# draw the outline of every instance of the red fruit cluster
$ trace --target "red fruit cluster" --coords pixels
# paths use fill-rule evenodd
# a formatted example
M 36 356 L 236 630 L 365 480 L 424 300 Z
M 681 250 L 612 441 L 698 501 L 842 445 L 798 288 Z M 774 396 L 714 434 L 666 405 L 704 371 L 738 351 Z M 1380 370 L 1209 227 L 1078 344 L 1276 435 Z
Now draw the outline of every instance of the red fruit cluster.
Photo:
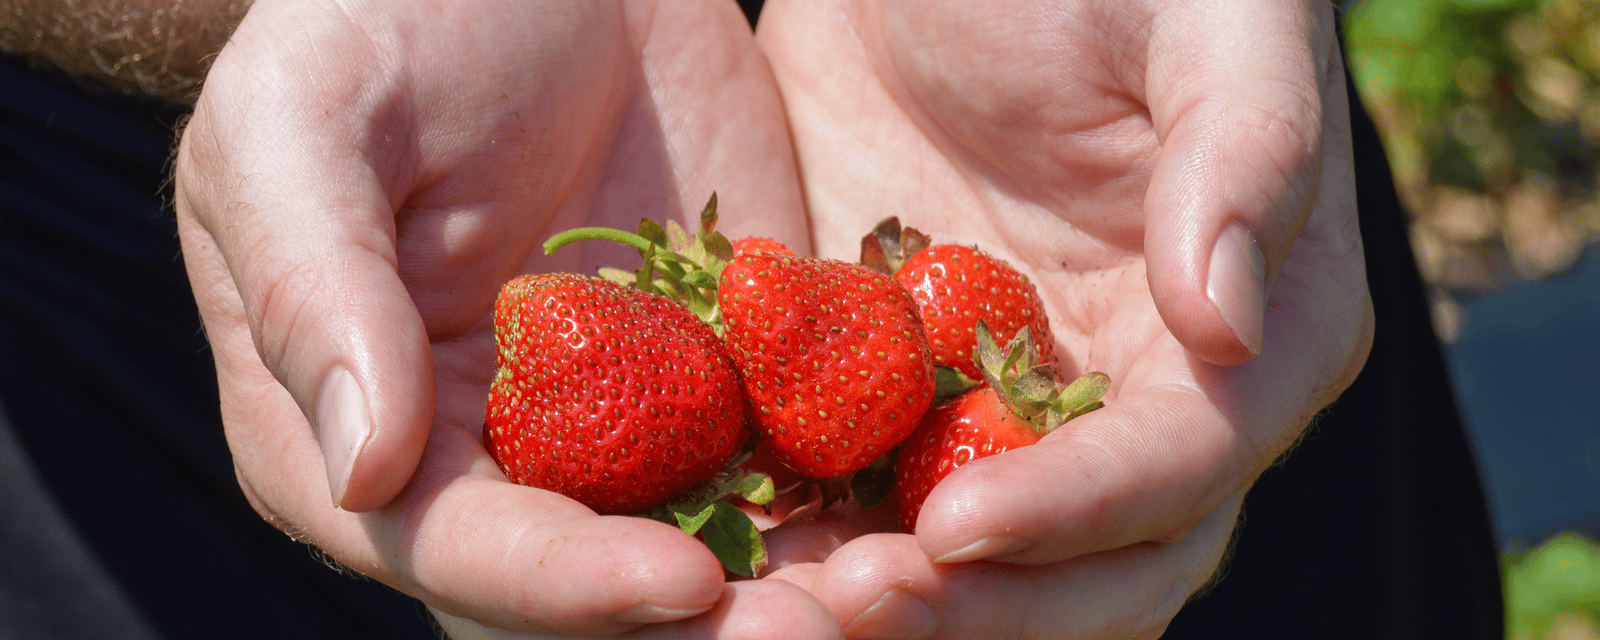
M 864 239 L 862 264 L 803 258 L 771 239 L 747 238 L 731 244 L 715 230 L 715 197 L 701 214 L 699 234 L 643 220 L 637 233 L 581 228 L 552 237 L 547 253 L 576 240 L 607 239 L 638 247 L 643 264 L 633 273 L 603 268 L 604 280 L 564 274 L 523 276 L 506 285 L 497 304 L 495 320 L 499 365 L 486 410 L 485 441 L 493 457 L 512 481 L 563 493 L 603 513 L 653 513 L 703 535 L 729 569 L 749 576 L 765 561 L 758 534 L 723 498 L 736 495 L 756 504 L 771 499 L 772 479 L 765 474 L 738 467 L 749 430 L 758 435 L 760 451 L 810 479 L 867 478 L 896 478 L 904 528 L 911 531 L 922 502 L 937 481 L 967 461 L 1033 442 L 1044 432 L 1097 404 L 1105 385 L 1064 395 L 1054 378 L 1053 344 L 1042 303 L 1028 279 L 1003 261 L 966 246 L 928 246 L 927 237 L 889 218 Z M 934 408 L 938 365 L 966 374 L 948 377 L 979 388 Z M 837 495 L 842 483 L 822 483 L 824 495 Z M 729 556 L 728 545 L 751 547 Z
M 917 303 L 936 363 L 954 370 L 957 389 L 941 389 L 941 397 L 955 397 L 928 410 L 916 432 L 900 446 L 892 467 L 902 529 L 912 533 L 924 501 L 937 483 L 963 464 L 1035 442 L 1070 419 L 1099 407 L 1109 381 L 1102 373 L 1088 373 L 1068 386 L 1061 383 L 1054 358 L 1054 343 L 1044 305 L 1028 278 L 1004 261 L 970 246 L 931 245 L 929 237 L 888 217 L 862 239 L 861 262 L 891 275 L 911 292 Z

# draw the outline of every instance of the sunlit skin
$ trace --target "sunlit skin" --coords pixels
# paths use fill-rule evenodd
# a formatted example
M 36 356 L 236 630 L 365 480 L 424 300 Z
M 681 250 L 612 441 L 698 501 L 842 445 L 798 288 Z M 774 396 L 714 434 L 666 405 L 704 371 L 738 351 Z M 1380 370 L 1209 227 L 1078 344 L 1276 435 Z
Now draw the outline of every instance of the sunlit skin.
M 1326 3 L 790 2 L 770 5 L 758 36 L 775 69 L 795 135 L 817 248 L 824 255 L 851 252 L 863 220 L 890 212 L 942 242 L 975 244 L 1008 260 L 1034 280 L 1050 314 L 1064 375 L 1103 370 L 1114 382 L 1106 406 L 1031 446 L 967 465 L 931 492 L 915 535 L 869 534 L 777 573 L 811 589 L 844 622 L 875 629 L 870 609 L 895 588 L 931 605 L 939 637 L 996 637 L 991 619 L 1021 621 L 1000 637 L 1154 637 L 1192 591 L 1209 579 L 1231 531 L 1243 490 L 1296 438 L 1310 416 L 1346 385 L 1364 360 L 1371 321 L 1354 218 L 1343 82 Z M 1266 254 L 1270 287 L 1261 355 L 1251 358 L 1205 297 L 1212 247 L 1221 231 L 1235 222 L 1251 230 Z M 978 558 L 1006 560 L 1011 568 L 932 561 Z
M 517 2 L 331 4 L 259 1 L 218 58 L 178 157 L 178 204 L 185 257 L 216 356 L 226 428 L 243 489 L 260 512 L 343 563 L 450 613 L 502 627 L 609 634 L 705 611 L 730 597 L 767 603 L 758 609 L 728 604 L 778 628 L 837 635 L 837 625 L 813 598 L 787 583 L 750 583 L 725 592 L 721 567 L 699 542 L 662 523 L 627 517 L 599 517 L 568 498 L 507 483 L 479 441 L 495 353 L 489 315 L 500 284 L 519 272 L 592 272 L 597 265 L 626 261 L 630 249 L 586 242 L 546 258 L 537 246 L 556 230 L 592 224 L 631 228 L 640 216 L 691 218 L 714 190 L 733 211 L 720 227 L 732 236 L 764 235 L 809 253 L 808 231 L 778 96 L 745 20 L 732 3 L 543 3 L 536 12 Z M 311 422 L 327 371 L 337 366 L 356 372 L 375 426 L 339 497 Z
M 949 638 L 1152 637 L 1218 564 L 1246 487 L 1352 379 L 1366 355 L 1370 318 L 1354 216 L 1342 76 L 1326 1 L 774 2 L 754 38 L 732 2 L 322 2 L 259 0 L 217 60 L 177 156 L 177 203 L 185 258 L 217 360 L 227 434 L 244 492 L 263 515 L 343 563 L 425 601 L 462 638 L 618 634 L 628 637 L 836 637 L 887 632 Z M 640 216 L 688 220 L 715 190 L 728 236 L 769 236 L 806 255 L 853 259 L 859 239 L 881 216 L 896 215 L 941 241 L 980 245 L 1030 276 L 1045 302 L 1066 376 L 1092 367 L 1112 376 L 1108 406 L 1031 446 L 966 465 L 931 493 L 913 536 L 898 533 L 891 508 L 865 514 L 847 507 L 770 530 L 770 577 L 727 584 L 715 559 L 696 541 L 660 522 L 594 514 L 571 499 L 505 482 L 478 440 L 494 358 L 488 319 L 497 286 L 519 272 L 578 271 L 626 261 L 630 250 L 586 242 L 546 258 L 537 245 L 553 232 L 585 224 L 631 228 Z M 1249 317 L 1252 245 L 1267 283 L 1265 322 Z M 373 425 L 359 447 L 342 444 L 337 424 Z M 1252 238 L 1237 251 L 1212 252 L 1219 238 Z M 323 399 L 362 397 L 356 409 Z

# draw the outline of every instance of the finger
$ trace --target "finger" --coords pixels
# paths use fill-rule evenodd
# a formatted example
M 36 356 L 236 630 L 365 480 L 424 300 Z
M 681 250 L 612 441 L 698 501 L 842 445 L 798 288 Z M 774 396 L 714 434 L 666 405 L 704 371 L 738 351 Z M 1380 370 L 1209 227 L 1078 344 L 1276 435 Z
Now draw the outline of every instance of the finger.
M 1151 289 L 1160 313 L 1179 341 L 1208 363 L 1228 365 L 1247 361 L 1262 351 L 1265 305 L 1273 281 L 1322 194 L 1323 155 L 1331 110 L 1344 85 L 1328 83 L 1337 61 L 1330 5 L 1325 2 L 1187 2 L 1157 16 L 1148 47 L 1145 83 L 1151 118 L 1163 143 L 1144 202 L 1147 222 L 1145 244 Z
M 720 640 L 752 640 L 762 638 L 793 638 L 799 640 L 817 640 L 843 638 L 830 613 L 802 589 L 786 583 L 773 581 L 755 581 L 730 584 L 724 587 L 724 594 L 717 607 L 694 619 L 672 624 L 652 625 L 617 637 L 629 640 L 711 639 Z M 553 640 L 572 636 L 519 632 L 487 628 L 471 620 L 449 615 L 436 609 L 431 611 L 444 631 L 455 640 Z
M 1228 496 L 1248 486 L 1298 438 L 1315 413 L 1332 402 L 1360 370 L 1371 341 L 1371 306 L 1363 288 L 1345 282 L 1352 271 L 1359 275 L 1359 251 L 1343 253 L 1345 262 L 1309 261 L 1304 256 L 1336 253 L 1335 243 L 1309 235 L 1296 244 L 1294 259 L 1274 295 L 1265 342 L 1271 350 L 1243 365 L 1224 367 L 1198 362 L 1169 335 L 1152 339 L 1129 363 L 1088 363 L 1109 373 L 1114 382 L 1106 407 L 1076 419 L 1035 444 L 961 466 L 937 485 L 924 503 L 915 532 L 928 556 L 948 562 L 988 558 L 1039 565 L 1145 541 L 1178 538 Z M 1119 340 L 1164 329 L 1153 313 L 1141 321 L 1118 319 Z
M 436 608 L 502 628 L 589 635 L 619 633 L 645 625 L 689 619 L 709 611 L 721 598 L 722 572 L 720 564 L 700 542 L 668 525 L 643 518 L 593 515 L 543 492 L 492 480 L 462 482 L 438 494 L 415 526 L 402 517 L 369 523 L 385 529 L 373 552 L 397 552 L 406 561 L 401 567 L 409 573 L 397 582 Z
M 769 556 L 767 571 L 774 572 L 789 566 L 823 561 L 837 548 L 852 539 L 872 533 L 898 530 L 898 521 L 894 508 L 887 506 L 864 511 L 854 501 L 835 505 L 819 513 L 802 517 L 792 517 L 776 527 L 768 529 L 762 534 Z
M 571 71 L 602 89 L 571 93 L 557 81 L 508 82 L 502 68 L 483 62 L 473 80 L 507 87 L 490 93 L 464 81 L 447 90 L 401 71 L 433 77 L 426 57 L 396 71 L 404 52 L 385 51 L 367 35 L 396 27 L 385 13 L 359 14 L 375 23 L 358 25 L 334 7 L 270 4 L 254 7 L 213 67 L 176 157 L 178 215 L 196 224 L 183 243 L 192 260 L 221 266 L 231 281 L 233 299 L 208 306 L 218 314 L 241 309 L 261 361 L 297 402 L 321 444 L 330 502 L 353 511 L 373 510 L 394 498 L 417 464 L 436 403 L 429 332 L 449 339 L 485 316 L 499 282 L 509 277 L 533 244 L 526 211 L 545 211 L 529 191 L 560 193 L 570 151 L 556 139 L 540 165 L 524 167 L 528 181 L 503 180 L 508 155 L 462 152 L 519 114 L 501 103 L 524 102 L 523 92 L 542 92 L 550 108 L 526 113 L 530 120 L 556 120 L 573 111 L 592 113 L 552 137 L 593 135 L 607 116 L 592 104 L 612 79 L 591 67 L 606 67 L 615 37 L 581 37 L 593 33 L 620 35 L 620 20 L 606 11 L 553 11 L 529 39 L 566 42 L 595 62 Z M 533 143 L 508 132 L 498 150 Z M 518 201 L 522 217 L 485 203 Z M 441 51 L 463 40 L 428 34 Z M 401 242 L 396 211 L 406 208 L 407 239 Z M 528 66 L 561 64 L 531 52 Z M 448 134 L 440 132 L 438 113 L 450 113 Z M 469 53 L 450 48 L 439 57 L 459 60 Z M 404 278 L 400 270 L 402 247 L 409 263 Z
M 710 609 L 721 595 L 723 569 L 702 543 L 670 526 L 641 518 L 601 517 L 565 496 L 508 483 L 483 448 L 479 433 L 487 380 L 442 380 L 441 395 L 455 399 L 439 412 L 443 422 L 428 431 L 427 454 L 401 496 L 379 510 L 355 514 L 329 502 L 321 448 L 304 415 L 257 355 L 242 311 L 216 308 L 232 294 L 233 279 L 219 266 L 208 269 L 198 261 L 190 265 L 217 360 L 223 418 L 243 489 L 262 516 L 294 537 L 314 545 L 349 569 L 394 587 L 444 611 L 507 628 L 589 634 L 622 632 L 650 623 L 686 619 Z M 492 338 L 484 336 L 466 346 L 492 358 Z M 190 234 L 198 223 L 185 221 Z
M 561 495 L 508 483 L 484 451 L 475 429 L 440 424 L 431 431 L 427 454 L 412 483 L 398 500 L 375 512 L 353 513 L 312 498 L 326 489 L 310 471 L 320 464 L 317 444 L 303 431 L 263 430 L 242 436 L 255 438 L 249 449 L 274 452 L 271 456 L 242 456 L 238 461 L 241 478 L 269 478 L 267 483 L 245 485 L 268 520 L 314 545 L 350 569 L 401 590 L 440 610 L 502 628 L 559 633 L 592 634 L 620 633 L 648 624 L 692 618 L 712 608 L 721 596 L 723 569 L 704 544 L 671 526 L 644 518 L 601 516 Z M 256 413 L 255 418 L 293 420 L 297 416 L 292 404 L 282 402 L 274 416 Z M 236 389 L 237 377 L 224 380 L 225 392 L 234 397 L 254 395 L 249 389 Z M 273 384 L 264 369 L 257 374 L 257 389 Z
M 650 624 L 689 619 L 714 607 L 722 595 L 723 569 L 704 544 L 670 525 L 639 517 L 599 516 L 566 496 L 509 483 L 481 446 L 481 405 L 435 426 L 429 437 L 428 453 L 412 486 L 391 506 L 365 515 L 325 507 L 311 513 L 307 531 L 326 531 L 345 562 L 444 611 L 501 628 L 590 635 L 619 633 Z M 446 384 L 441 393 L 454 397 L 460 393 Z
M 815 581 L 815 577 L 822 567 L 820 562 L 789 564 L 768 573 L 763 579 L 784 581 L 804 589 L 810 590 Z
M 237 175 L 205 142 L 216 135 L 203 114 L 197 115 L 180 150 L 177 169 L 179 215 L 211 225 L 186 244 L 196 260 L 226 260 L 264 363 L 295 397 L 321 441 L 330 501 L 353 510 L 372 510 L 394 497 L 416 464 L 431 415 L 433 396 L 432 364 L 426 333 L 395 268 L 390 211 L 368 170 L 346 164 L 333 164 L 350 179 L 313 185 L 286 176 L 257 176 L 201 186 L 199 175 Z
M 178 215 L 197 224 L 184 239 L 189 259 L 226 265 L 262 361 L 292 395 L 312 425 L 321 444 L 330 502 L 352 510 L 369 510 L 388 502 L 403 486 L 420 455 L 434 400 L 433 369 L 426 332 L 396 269 L 393 210 L 376 171 L 356 150 L 358 132 L 332 123 L 332 118 L 312 119 L 305 111 L 251 122 L 211 93 L 202 96 L 175 161 Z M 217 92 L 227 95 L 228 86 L 242 81 L 240 68 L 224 55 L 214 74 Z M 272 73 L 269 64 L 248 73 Z
M 1237 459 L 1245 448 L 1215 407 L 1192 389 L 1174 385 L 1155 388 L 1136 396 L 1120 396 L 1115 404 L 1083 417 L 1039 443 L 966 464 L 939 483 L 925 501 L 915 529 L 927 556 L 946 563 L 988 559 L 1027 564 L 1046 564 L 1151 540 L 1170 540 L 1181 536 L 1230 493 L 1247 482 Z
M 590 199 L 571 193 L 574 183 L 593 179 L 594 144 L 609 138 L 618 119 L 618 69 L 626 60 L 626 29 L 615 4 L 571 3 L 532 13 L 475 3 L 431 6 L 439 18 L 395 12 L 349 12 L 324 4 L 265 3 L 254 6 L 212 68 L 177 157 L 177 207 L 204 228 L 203 238 L 229 271 L 262 360 L 300 405 L 323 445 L 331 501 L 353 510 L 370 510 L 392 499 L 416 465 L 434 405 L 428 338 L 449 339 L 483 321 L 499 284 L 516 272 L 551 217 L 578 218 Z M 502 12 L 495 21 L 456 12 Z
M 910 535 L 886 534 L 863 537 L 841 548 L 818 570 L 811 588 L 854 638 L 898 639 L 957 638 L 1156 638 L 1188 598 L 1211 578 L 1222 558 L 1239 511 L 1240 498 L 1236 496 L 1207 517 L 1189 535 L 1170 543 L 1144 543 L 1043 566 L 1024 566 L 983 563 L 943 565 L 931 562 Z

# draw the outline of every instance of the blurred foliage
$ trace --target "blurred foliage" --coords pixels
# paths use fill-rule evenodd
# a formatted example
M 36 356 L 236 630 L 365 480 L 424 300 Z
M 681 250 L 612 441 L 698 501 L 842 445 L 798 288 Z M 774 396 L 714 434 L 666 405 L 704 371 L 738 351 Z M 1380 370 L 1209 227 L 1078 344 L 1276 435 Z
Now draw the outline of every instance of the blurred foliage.
M 1360 0 L 1349 5 L 1345 23 L 1345 41 L 1356 86 L 1382 134 L 1401 196 L 1412 215 L 1412 238 L 1423 274 L 1435 290 L 1435 318 L 1442 337 L 1453 338 L 1462 320 L 1452 294 L 1492 289 L 1514 279 L 1538 279 L 1570 266 L 1586 246 L 1600 238 L 1600 46 L 1600 0 Z M 1600 640 L 1600 544 L 1578 533 L 1555 535 L 1534 549 L 1508 552 L 1504 570 L 1509 640 Z
M 1505 568 L 1505 586 L 1507 613 L 1507 638 L 1511 640 L 1600 640 L 1600 545 L 1588 537 L 1573 532 L 1554 536 L 1530 551 L 1511 554 Z
M 1437 318 L 1447 339 L 1455 333 L 1448 293 L 1490 289 L 1514 279 L 1536 279 L 1570 266 L 1586 245 L 1600 238 L 1600 201 L 1596 198 L 1600 161 L 1600 0 L 1361 0 L 1350 5 L 1345 22 L 1346 43 L 1357 88 L 1384 137 L 1402 199 L 1413 214 L 1413 240 L 1423 273 L 1440 294 Z

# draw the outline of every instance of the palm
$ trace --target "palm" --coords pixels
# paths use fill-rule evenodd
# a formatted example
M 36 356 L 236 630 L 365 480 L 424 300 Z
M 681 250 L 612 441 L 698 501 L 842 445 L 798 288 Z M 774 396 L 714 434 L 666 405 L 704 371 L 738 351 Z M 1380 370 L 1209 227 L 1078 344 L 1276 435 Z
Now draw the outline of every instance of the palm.
M 1057 57 L 1055 67 L 1040 68 L 1041 47 L 1081 51 L 1095 46 L 1083 32 L 1057 32 L 1049 42 L 1029 42 L 1009 30 L 1026 24 L 892 5 L 916 11 L 916 16 L 872 14 L 866 8 L 851 14 L 863 40 L 861 49 L 808 42 L 803 54 L 790 50 L 783 22 L 764 31 L 764 42 L 775 61 L 800 146 L 818 253 L 849 260 L 876 219 L 892 215 L 932 235 L 935 243 L 971 244 L 1001 256 L 1030 275 L 1050 311 L 1066 376 L 1099 369 L 1116 381 L 1113 400 L 1170 380 L 1183 359 L 1182 349 L 1165 330 L 1151 301 L 1142 254 L 1142 197 L 1160 145 L 1144 105 L 1118 85 L 1115 71 Z M 851 512 L 826 518 L 836 546 L 840 531 L 872 531 Z M 827 553 L 780 529 L 781 546 L 823 558 Z M 831 99 L 844 84 L 871 88 L 846 102 Z M 989 11 L 990 4 L 965 6 L 970 11 Z M 875 526 L 892 525 L 892 520 L 878 519 Z
M 1327 99 L 1320 163 L 1309 172 L 1286 156 L 1223 148 L 1216 158 L 1287 176 L 1309 211 L 1280 212 L 1294 246 L 1275 253 L 1265 349 L 1246 366 L 1224 367 L 1193 339 L 1209 329 L 1171 308 L 1172 247 L 1194 239 L 1152 223 L 1195 202 L 1220 202 L 1253 212 L 1294 198 L 1219 181 L 1172 181 L 1174 148 L 1207 132 L 1185 128 L 1185 105 L 1160 102 L 1157 78 L 1183 74 L 1148 61 L 1145 52 L 1191 45 L 1139 7 L 1078 2 L 1001 16 L 991 4 L 772 2 L 760 33 L 770 71 L 732 5 L 708 3 L 346 2 L 258 1 L 213 70 L 178 158 L 178 205 L 186 259 L 217 359 L 228 434 L 245 491 L 265 515 L 350 565 L 448 612 L 515 628 L 602 634 L 718 608 L 661 634 L 697 633 L 728 621 L 823 635 L 861 611 L 850 597 L 907 588 L 934 602 L 951 637 L 989 637 L 993 620 L 1075 620 L 1086 629 L 1115 628 L 1128 608 L 1167 614 L 1210 571 L 1228 536 L 1241 491 L 1360 367 L 1365 303 L 1342 141 L 1332 134 L 1343 113 Z M 478 440 L 493 354 L 488 312 L 499 284 L 520 271 L 581 271 L 628 260 L 624 249 L 579 245 L 547 258 L 536 247 L 547 235 L 575 225 L 632 226 L 640 217 L 683 218 L 717 190 L 730 236 L 767 235 L 827 257 L 852 258 L 860 235 L 890 214 L 945 241 L 976 244 L 1028 272 L 1046 300 L 1067 372 L 1096 369 L 1113 376 L 1112 404 L 1037 445 L 965 467 L 931 495 L 916 536 L 882 535 L 895 519 L 843 509 L 769 532 L 780 575 L 813 588 L 816 600 L 776 580 L 728 586 L 705 548 L 667 526 L 635 518 L 598 518 L 567 499 L 503 482 Z M 337 366 L 355 370 L 375 430 L 356 463 L 342 511 L 328 500 L 338 449 L 309 423 Z M 1015 532 L 1037 543 L 982 571 L 928 561 L 996 532 Z M 1218 17 L 1268 15 L 1280 0 L 1215 3 Z M 1339 86 L 1336 63 L 1309 88 Z M 417 470 L 376 468 L 413 461 L 428 444 Z M 1144 594 L 1102 601 L 1120 587 Z
M 1324 188 L 1270 287 L 1263 354 L 1244 366 L 1219 367 L 1199 359 L 1174 336 L 1154 302 L 1146 250 L 1170 252 L 1146 224 L 1161 207 L 1210 197 L 1241 207 L 1257 206 L 1274 194 L 1238 193 L 1237 185 L 1184 183 L 1194 193 L 1174 194 L 1160 173 L 1174 174 L 1173 139 L 1194 134 L 1155 90 L 1169 81 L 1146 52 L 1175 45 L 1152 8 L 1124 3 L 905 3 L 790 3 L 769 8 L 759 36 L 778 76 L 793 129 L 819 254 L 849 259 L 874 220 L 891 214 L 946 243 L 974 244 L 1029 273 L 1047 305 L 1065 374 L 1099 369 L 1113 379 L 1108 408 L 1081 419 L 1039 445 L 963 468 L 930 496 L 915 544 L 897 536 L 870 536 L 833 551 L 852 537 L 881 527 L 840 515 L 801 529 L 831 535 L 808 544 L 794 535 L 778 537 L 798 561 L 823 559 L 817 591 L 881 593 L 866 585 L 916 561 L 917 546 L 935 556 L 974 539 L 962 530 L 1058 532 L 1009 561 L 1047 563 L 1151 540 L 1177 542 L 1140 558 L 1197 587 L 1227 541 L 1238 496 L 1360 368 L 1367 303 L 1349 193 L 1348 140 L 1330 134 L 1322 150 L 1326 168 L 1306 189 Z M 953 569 L 938 573 L 946 588 L 922 587 L 939 607 L 1002 607 L 991 579 Z M 1041 567 L 1032 588 L 1087 588 L 1062 567 Z M 1303 170 L 1267 153 L 1228 160 L 1260 163 L 1262 173 Z M 1170 611 L 1189 593 L 1180 588 L 1149 608 Z M 1328 121 L 1340 121 L 1343 108 L 1329 107 Z M 855 613 L 841 598 L 829 606 Z
M 612 613 L 649 601 L 694 606 L 722 597 L 721 568 L 692 540 L 656 523 L 596 518 L 561 497 L 505 484 L 478 441 L 494 361 L 490 315 L 499 285 L 519 272 L 580 271 L 627 259 L 619 249 L 581 245 L 544 257 L 537 244 L 565 227 L 595 224 L 630 227 L 641 217 L 689 219 L 714 189 L 726 207 L 729 234 L 771 236 L 805 250 L 806 226 L 780 105 L 745 22 L 731 4 L 483 2 L 332 7 L 326 3 L 258 2 L 214 67 L 179 156 L 179 206 L 187 262 L 217 359 L 227 432 L 245 492 L 269 520 L 327 550 L 337 560 L 451 612 L 509 626 L 612 633 L 651 619 L 610 620 Z M 402 464 L 425 430 L 428 451 L 415 471 L 357 468 L 344 503 L 387 507 L 359 514 L 333 508 L 312 424 L 321 363 L 298 346 L 342 344 L 346 369 L 361 361 L 382 378 L 363 383 L 372 420 L 383 425 L 366 448 L 385 464 Z M 591 586 L 564 594 L 510 597 L 506 592 L 537 587 L 544 571 Z M 409 433 L 398 427 L 418 418 L 432 426 Z M 485 579 L 521 565 L 509 583 Z M 512 530 L 481 528 L 512 517 Z
M 398 213 L 399 270 L 428 327 L 438 371 L 437 420 L 457 436 L 477 439 L 493 363 L 492 303 L 500 284 L 519 273 L 559 271 L 593 273 L 598 266 L 629 266 L 631 249 L 605 243 L 584 243 L 546 257 L 538 246 L 551 234 L 572 227 L 592 225 L 630 229 L 642 218 L 690 220 L 714 190 L 727 210 L 722 230 L 733 236 L 762 234 L 804 249 L 806 228 L 778 104 L 768 96 L 770 79 L 753 64 L 743 23 L 729 20 L 727 12 L 667 3 L 640 19 L 641 10 L 584 22 L 560 43 L 580 42 L 578 49 L 500 52 L 506 64 L 481 70 L 420 75 L 453 83 L 425 88 L 406 98 L 428 106 L 417 111 L 434 115 L 414 126 L 438 131 L 436 147 L 420 149 L 412 164 L 421 168 Z M 463 46 L 484 47 L 482 36 L 443 25 L 433 37 L 459 38 Z M 465 51 L 440 53 L 440 64 L 456 65 L 475 56 Z M 428 179 L 428 171 L 446 177 L 442 183 Z M 476 460 L 480 451 L 463 447 Z

